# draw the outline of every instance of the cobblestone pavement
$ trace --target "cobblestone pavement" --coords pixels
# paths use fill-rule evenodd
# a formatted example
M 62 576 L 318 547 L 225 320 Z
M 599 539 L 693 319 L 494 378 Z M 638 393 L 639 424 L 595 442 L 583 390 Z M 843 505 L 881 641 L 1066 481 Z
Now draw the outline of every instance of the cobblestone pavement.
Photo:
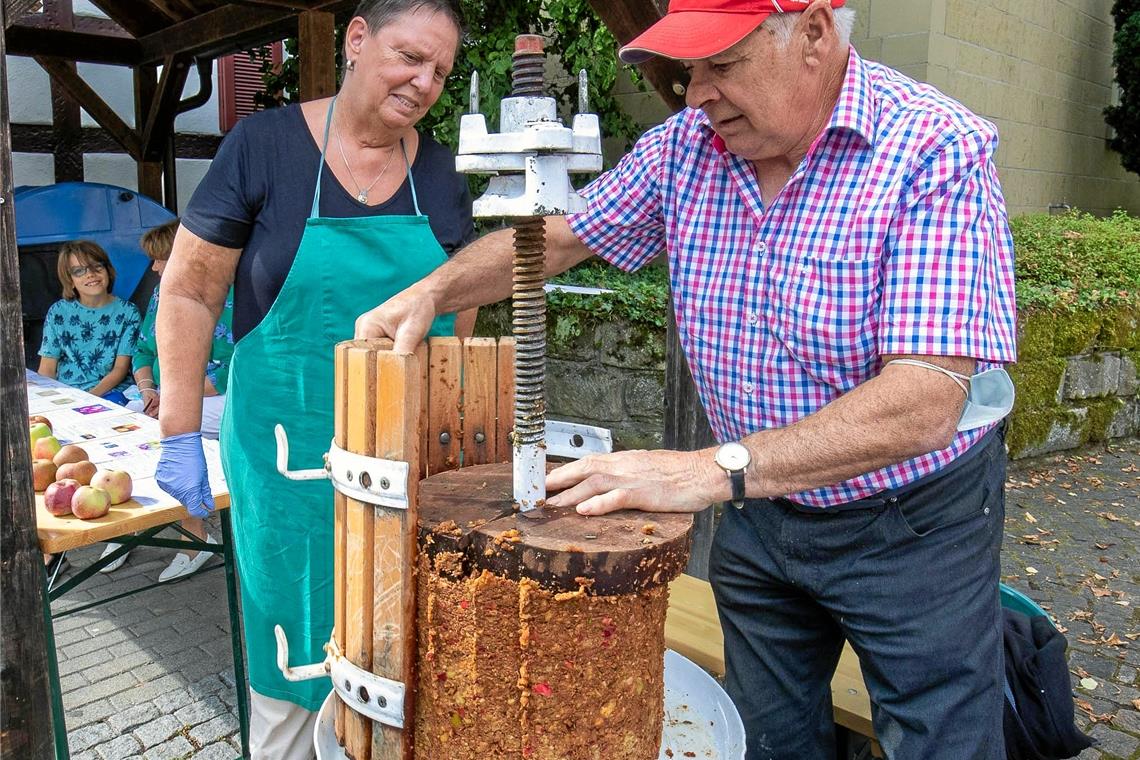
M 1079 725 L 1099 741 L 1098 746 L 1081 754 L 1081 760 L 1140 760 L 1140 452 L 1138 440 L 1010 464 L 1003 564 L 1004 582 L 1028 594 L 1051 613 L 1067 634 Z M 183 760 L 230 760 L 238 755 L 238 726 L 223 572 L 217 570 L 189 580 L 129 597 L 58 620 L 55 627 L 72 757 L 76 760 Z M 127 565 L 110 575 L 100 575 L 56 605 L 56 611 L 153 582 L 172 556 L 170 549 L 143 548 L 134 550 Z M 98 556 L 101 546 L 68 554 L 74 566 L 81 568 Z
M 1081 760 L 1104 759 L 1140 760 L 1140 506 L 1140 440 L 1131 440 L 1012 464 L 1009 471 L 1002 580 L 1025 593 L 1050 612 L 1068 638 L 1070 662 L 1079 725 L 1099 743 L 1080 755 Z

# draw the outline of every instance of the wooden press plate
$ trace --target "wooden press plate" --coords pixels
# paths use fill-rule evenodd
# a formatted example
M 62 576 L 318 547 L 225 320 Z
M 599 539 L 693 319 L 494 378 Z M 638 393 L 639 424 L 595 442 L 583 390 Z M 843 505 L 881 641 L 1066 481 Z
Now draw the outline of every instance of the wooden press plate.
M 625 510 L 591 518 L 580 515 L 572 508 L 543 508 L 541 516 L 516 514 L 513 505 L 512 464 L 504 463 L 469 467 L 440 473 L 420 481 L 418 501 L 420 512 L 420 548 L 432 557 L 441 552 L 462 552 L 464 573 L 471 574 L 484 570 L 514 580 L 528 577 L 553 592 L 575 591 L 584 584 L 590 592 L 607 595 L 627 594 L 668 583 L 685 569 L 690 549 L 692 515 Z

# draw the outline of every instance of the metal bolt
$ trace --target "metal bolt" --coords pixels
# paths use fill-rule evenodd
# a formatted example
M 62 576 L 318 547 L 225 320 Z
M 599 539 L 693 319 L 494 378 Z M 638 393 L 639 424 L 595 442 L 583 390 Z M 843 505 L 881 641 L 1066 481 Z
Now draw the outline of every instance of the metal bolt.
M 377 703 L 380 708 L 383 709 L 387 707 L 387 701 L 385 696 L 379 695 L 377 698 Z
M 382 477 L 380 481 L 380 488 L 383 490 L 388 490 L 391 484 L 388 478 Z
M 481 444 L 486 441 L 486 436 L 484 432 L 480 431 L 475 433 L 474 437 L 475 443 Z
M 445 431 L 440 433 L 439 438 L 440 444 L 446 446 L 450 444 L 451 438 L 450 434 Z

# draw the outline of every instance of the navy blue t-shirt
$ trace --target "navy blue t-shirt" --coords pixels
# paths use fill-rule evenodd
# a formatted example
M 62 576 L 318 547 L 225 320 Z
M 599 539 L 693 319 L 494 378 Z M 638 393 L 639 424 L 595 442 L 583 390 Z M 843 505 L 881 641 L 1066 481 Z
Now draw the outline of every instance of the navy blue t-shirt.
M 233 331 L 235 342 L 259 324 L 279 294 L 295 257 L 312 205 L 321 149 L 314 141 L 298 104 L 254 114 L 241 120 L 224 139 L 203 181 L 197 188 L 180 222 L 198 237 L 219 246 L 242 249 L 234 284 Z M 411 168 L 421 213 L 428 216 L 431 229 L 444 251 L 450 256 L 474 237 L 471 198 L 465 178 L 456 172 L 451 152 L 421 132 L 418 151 Z M 322 173 L 319 216 L 333 218 L 415 214 L 411 190 L 407 179 L 387 202 L 374 206 L 363 205 L 341 186 L 327 165 Z

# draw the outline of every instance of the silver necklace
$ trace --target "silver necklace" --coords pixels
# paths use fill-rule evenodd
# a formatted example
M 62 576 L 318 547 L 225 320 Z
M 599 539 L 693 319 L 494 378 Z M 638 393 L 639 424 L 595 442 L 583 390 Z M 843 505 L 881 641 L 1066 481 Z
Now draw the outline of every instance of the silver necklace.
M 369 192 L 386 172 L 394 158 L 395 148 L 394 144 L 390 150 L 389 158 L 380 172 L 366 188 L 361 189 L 360 183 L 356 180 L 346 156 L 343 146 L 343 142 L 339 132 L 339 128 L 334 125 L 339 151 L 345 166 L 357 190 L 356 199 L 363 204 L 367 203 Z

